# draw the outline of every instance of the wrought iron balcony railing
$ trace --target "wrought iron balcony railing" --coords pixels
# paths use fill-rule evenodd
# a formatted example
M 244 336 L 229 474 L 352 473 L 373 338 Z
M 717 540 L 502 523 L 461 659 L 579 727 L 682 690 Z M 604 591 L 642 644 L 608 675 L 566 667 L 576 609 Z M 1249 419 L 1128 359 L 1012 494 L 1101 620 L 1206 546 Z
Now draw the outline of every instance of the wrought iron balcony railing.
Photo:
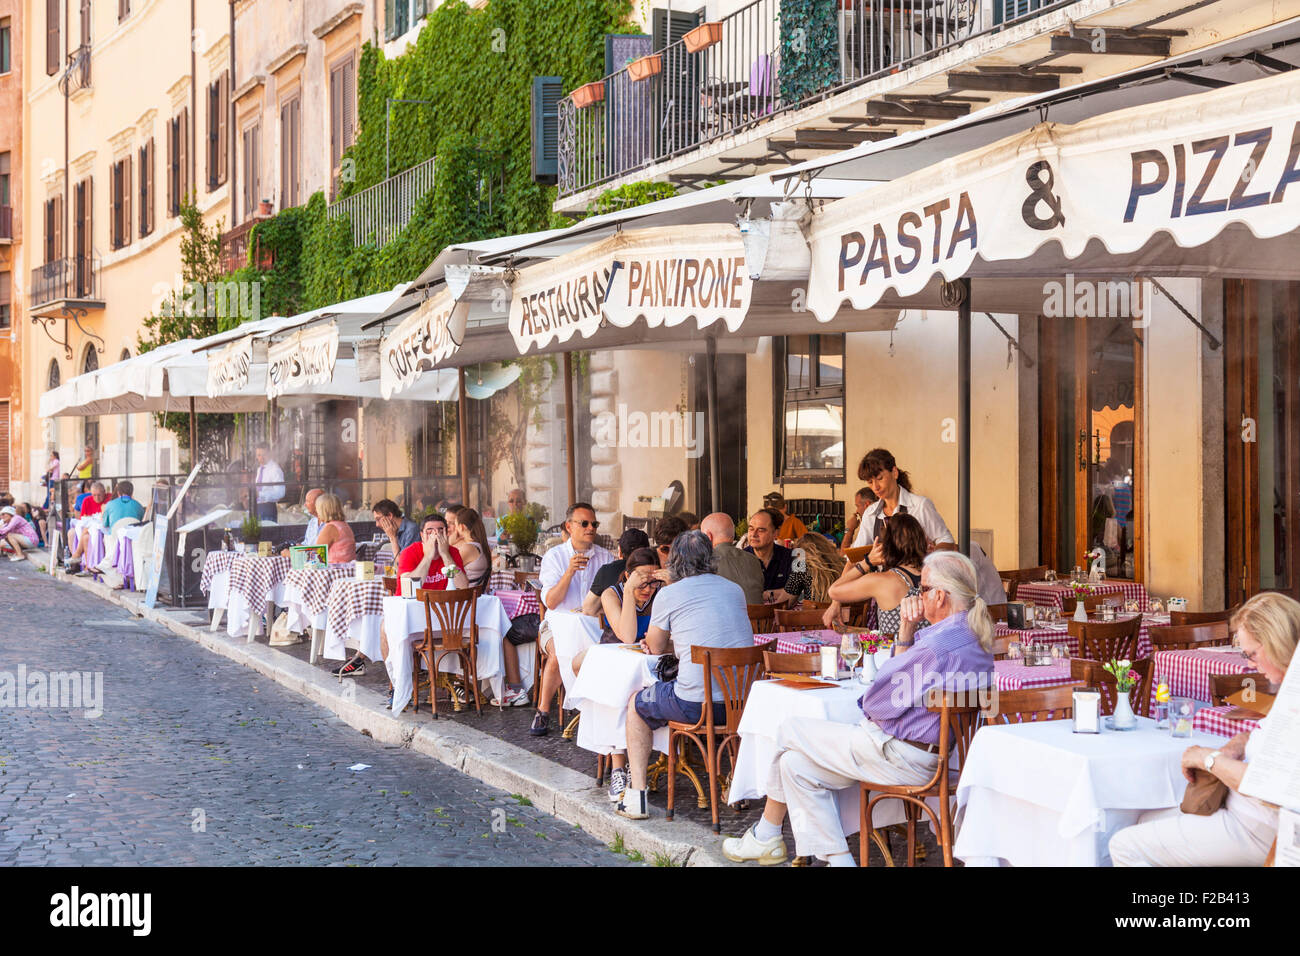
M 383 181 L 328 206 L 328 215 L 332 218 L 349 218 L 354 245 L 359 246 L 371 240 L 381 247 L 405 228 L 410 221 L 415 204 L 434 188 L 436 157 L 432 157 Z
M 32 308 L 60 300 L 99 300 L 100 259 L 96 256 L 81 255 L 55 260 L 36 267 L 32 270 L 29 301 Z
M 69 55 L 67 67 L 59 81 L 60 89 L 66 96 L 81 90 L 91 88 L 91 48 L 87 44 L 79 47 Z
M 756 0 L 693 36 L 685 37 L 563 98 L 558 106 L 559 195 L 571 195 L 766 123 L 775 117 L 937 55 L 976 36 L 1040 14 L 1073 0 L 827 0 L 823 9 L 799 22 L 782 22 L 780 0 Z M 834 130 L 814 144 L 833 147 Z M 843 146 L 854 145 L 845 134 Z

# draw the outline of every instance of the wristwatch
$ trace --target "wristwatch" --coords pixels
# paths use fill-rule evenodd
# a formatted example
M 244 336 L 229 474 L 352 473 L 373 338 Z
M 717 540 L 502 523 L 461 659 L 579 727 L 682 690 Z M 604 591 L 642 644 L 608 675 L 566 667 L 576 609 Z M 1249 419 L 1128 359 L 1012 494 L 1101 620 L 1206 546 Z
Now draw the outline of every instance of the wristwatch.
M 1203 761 L 1204 767 L 1207 772 L 1212 772 L 1217 758 L 1221 755 L 1222 751 L 1216 750 L 1206 756 Z

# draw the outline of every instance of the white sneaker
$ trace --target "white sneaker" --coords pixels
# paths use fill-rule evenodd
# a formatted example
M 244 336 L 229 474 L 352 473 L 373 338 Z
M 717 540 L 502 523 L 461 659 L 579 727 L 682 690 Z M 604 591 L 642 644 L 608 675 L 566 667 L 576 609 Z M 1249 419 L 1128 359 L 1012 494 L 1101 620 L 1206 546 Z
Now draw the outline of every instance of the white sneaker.
M 610 781 L 608 787 L 608 797 L 611 802 L 617 803 L 621 802 L 623 795 L 626 791 L 628 783 L 628 774 L 625 768 L 615 768 L 610 771 Z
M 620 801 L 616 809 L 616 814 L 630 819 L 641 820 L 649 818 L 648 808 L 647 791 L 643 789 L 637 790 L 629 787 L 623 793 Z
M 9 555 L 9 562 L 20 562 L 25 560 L 24 556 L 16 554 Z
M 783 836 L 779 834 L 768 841 L 760 841 L 755 834 L 756 825 L 748 828 L 740 838 L 728 838 L 723 841 L 722 850 L 724 856 L 734 862 L 756 861 L 761 865 L 776 865 L 786 862 L 788 856 Z

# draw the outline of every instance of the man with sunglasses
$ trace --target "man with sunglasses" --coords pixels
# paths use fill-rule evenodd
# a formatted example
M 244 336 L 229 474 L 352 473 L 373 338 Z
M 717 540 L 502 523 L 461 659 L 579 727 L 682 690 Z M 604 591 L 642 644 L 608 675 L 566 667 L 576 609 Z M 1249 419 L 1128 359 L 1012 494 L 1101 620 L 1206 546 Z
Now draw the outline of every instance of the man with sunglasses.
M 655 526 L 654 541 L 661 569 L 666 568 L 672 545 L 676 538 L 688 530 L 686 522 L 679 517 L 670 514 L 659 520 Z
M 548 610 L 582 612 L 584 596 L 590 589 L 598 570 L 615 559 L 611 553 L 595 543 L 599 526 L 592 504 L 578 502 L 571 505 L 566 514 L 567 540 L 546 552 L 541 563 L 540 578 L 542 598 Z M 550 654 L 542 676 L 538 710 L 529 732 L 536 737 L 549 733 L 549 706 L 562 680 L 556 654 Z

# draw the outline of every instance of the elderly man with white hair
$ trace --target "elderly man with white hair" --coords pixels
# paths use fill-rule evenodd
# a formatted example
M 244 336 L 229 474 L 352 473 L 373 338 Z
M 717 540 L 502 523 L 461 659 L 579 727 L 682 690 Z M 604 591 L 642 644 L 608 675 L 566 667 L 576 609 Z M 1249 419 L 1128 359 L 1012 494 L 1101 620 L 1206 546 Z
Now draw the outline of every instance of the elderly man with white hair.
M 735 862 L 754 861 L 766 865 L 783 863 L 788 857 L 781 828 L 788 809 L 798 855 L 824 857 L 832 866 L 854 866 L 836 809 L 834 792 L 864 781 L 893 785 L 923 784 L 933 776 L 937 763 L 940 716 L 925 708 L 926 693 L 935 688 L 967 692 L 993 683 L 993 624 L 978 589 L 976 568 L 969 558 L 957 552 L 937 551 L 926 557 L 921 573 L 921 595 L 905 598 L 900 607 L 901 621 L 893 659 L 886 663 L 860 702 L 864 717 L 856 726 L 811 718 L 790 718 L 778 731 L 778 753 L 767 782 L 767 803 L 762 818 L 741 836 L 723 841 L 723 854 Z M 931 626 L 917 630 L 920 620 L 928 620 Z

